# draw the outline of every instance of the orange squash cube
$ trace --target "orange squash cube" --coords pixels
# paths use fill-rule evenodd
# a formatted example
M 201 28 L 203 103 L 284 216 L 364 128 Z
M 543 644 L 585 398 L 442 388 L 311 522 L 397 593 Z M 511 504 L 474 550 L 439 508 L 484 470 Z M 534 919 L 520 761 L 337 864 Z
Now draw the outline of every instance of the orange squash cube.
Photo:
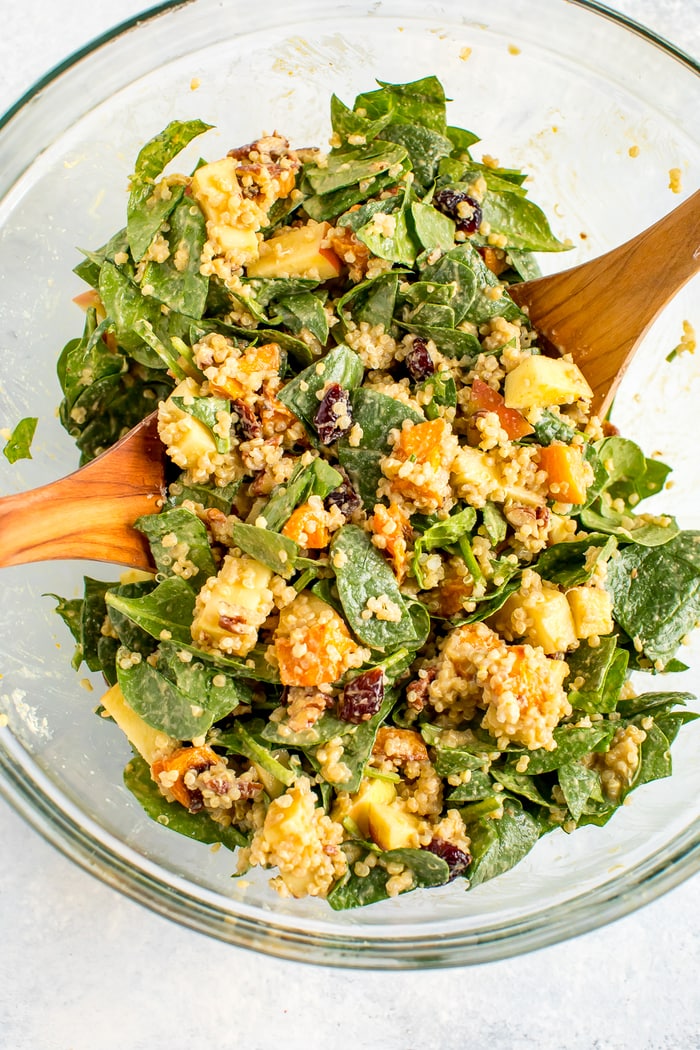
M 172 783 L 167 783 L 167 788 L 177 801 L 189 809 L 192 802 L 192 796 L 184 781 L 185 774 L 190 770 L 201 772 L 221 761 L 219 756 L 208 746 L 195 747 L 191 746 L 185 746 L 174 751 L 166 757 L 158 759 L 154 762 L 151 768 L 151 774 L 154 781 L 158 784 L 160 774 L 177 772 L 177 779 Z
M 281 362 L 281 353 L 279 345 L 273 342 L 259 346 L 247 347 L 236 363 L 236 375 L 226 376 L 219 381 L 211 381 L 210 386 L 211 394 L 233 400 L 243 398 L 246 394 L 260 389 L 265 379 L 278 375 Z
M 541 449 L 539 456 L 539 465 L 547 474 L 548 493 L 551 498 L 559 502 L 578 505 L 585 502 L 587 490 L 592 478 L 592 470 L 577 447 L 560 444 L 553 444 Z
M 293 686 L 319 686 L 337 681 L 348 667 L 348 657 L 358 649 L 341 617 L 326 603 L 312 594 L 302 592 L 291 604 L 282 609 L 277 630 L 274 637 L 274 651 L 278 664 L 282 684 Z
M 282 535 L 292 540 L 305 549 L 322 549 L 328 546 L 330 539 L 330 532 L 327 525 L 328 513 L 323 506 L 312 505 L 309 501 L 296 508 L 282 529 Z
M 391 503 L 388 508 L 382 504 L 376 504 L 370 524 L 375 539 L 373 541 L 380 550 L 384 550 L 391 562 L 395 574 L 399 583 L 403 582 L 406 573 L 407 563 L 407 550 L 406 533 L 408 522 L 405 512 L 396 504 Z

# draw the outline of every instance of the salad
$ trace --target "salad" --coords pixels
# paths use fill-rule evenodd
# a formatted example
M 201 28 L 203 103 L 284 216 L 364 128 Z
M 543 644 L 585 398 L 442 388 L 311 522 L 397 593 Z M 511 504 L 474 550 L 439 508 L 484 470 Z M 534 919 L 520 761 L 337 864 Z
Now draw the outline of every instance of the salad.
M 670 743 L 693 714 L 681 710 L 691 696 L 656 688 L 656 674 L 684 668 L 675 653 L 700 616 L 700 534 L 681 531 L 672 517 L 640 512 L 641 501 L 663 490 L 670 469 L 591 413 L 591 389 L 575 363 L 539 353 L 536 333 L 507 291 L 512 283 L 539 275 L 534 253 L 566 250 L 528 194 L 524 173 L 472 155 L 476 135 L 447 124 L 445 92 L 435 76 L 407 84 L 380 84 L 348 105 L 331 98 L 331 150 L 296 149 L 278 132 L 196 165 L 191 174 L 169 173 L 172 160 L 209 125 L 175 121 L 141 149 L 131 182 L 125 227 L 75 268 L 90 288 L 77 299 L 86 312 L 85 329 L 60 355 L 61 418 L 87 462 L 154 410 L 172 471 L 161 509 L 134 522 L 150 543 L 154 572 L 129 571 L 110 583 L 86 578 L 83 599 L 58 599 L 57 609 L 78 642 L 73 664 L 102 672 L 109 686 L 98 712 L 121 727 L 133 748 L 124 782 L 152 819 L 181 834 L 238 851 L 231 869 L 270 868 L 272 885 L 283 895 L 323 897 L 338 910 L 461 879 L 468 889 L 509 870 L 548 832 L 605 824 L 636 788 L 671 773 Z M 650 673 L 651 690 L 638 696 L 628 680 L 632 670 Z

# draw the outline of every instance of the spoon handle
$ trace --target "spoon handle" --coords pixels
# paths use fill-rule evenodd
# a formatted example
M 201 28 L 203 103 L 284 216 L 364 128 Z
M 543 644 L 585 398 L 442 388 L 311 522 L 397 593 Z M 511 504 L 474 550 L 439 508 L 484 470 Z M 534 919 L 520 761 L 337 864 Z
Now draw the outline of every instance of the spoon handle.
M 0 499 L 0 567 L 56 559 L 83 559 L 116 563 L 147 569 L 152 567 L 149 548 L 144 536 L 132 527 L 139 515 L 154 513 L 159 509 L 163 488 L 162 446 L 158 440 L 154 417 L 150 417 L 124 439 L 83 468 L 63 478 L 39 488 Z
M 672 212 L 628 242 L 597 258 L 561 273 L 511 287 L 510 292 L 518 304 L 527 307 L 531 321 L 557 351 L 571 353 L 594 391 L 594 408 L 603 416 L 639 341 L 665 304 L 700 268 L 700 191 L 697 191 Z

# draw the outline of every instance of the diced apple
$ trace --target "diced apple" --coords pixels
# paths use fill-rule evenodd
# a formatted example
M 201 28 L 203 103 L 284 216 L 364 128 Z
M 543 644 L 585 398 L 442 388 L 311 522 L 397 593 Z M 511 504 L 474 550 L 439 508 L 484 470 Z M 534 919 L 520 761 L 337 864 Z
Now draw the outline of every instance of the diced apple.
M 119 685 L 115 683 L 102 698 L 101 703 L 104 708 L 127 737 L 129 741 L 150 766 L 157 759 L 179 747 L 180 742 L 148 724 L 127 703 Z
M 504 388 L 505 407 L 523 409 L 544 408 L 554 405 L 569 404 L 582 398 L 592 398 L 592 391 L 581 371 L 575 364 L 562 359 L 533 355 L 523 361 L 506 376 Z
M 402 848 L 419 848 L 420 840 L 421 822 L 419 818 L 405 810 L 400 802 L 396 801 L 392 803 L 376 803 L 369 806 L 368 815 L 368 825 L 371 838 L 382 850 L 390 850 Z
M 200 166 L 192 177 L 190 185 L 191 195 L 199 204 L 207 220 L 216 223 L 228 224 L 234 216 L 238 208 L 242 195 L 236 172 L 236 161 L 230 157 L 225 157 L 220 160 Z
M 328 222 L 315 223 L 311 222 L 304 226 L 290 229 L 260 244 L 258 258 L 248 264 L 247 271 L 249 277 L 293 277 L 308 278 L 324 281 L 337 277 L 342 269 L 342 264 L 336 253 L 322 245 L 331 226 Z
M 197 596 L 194 618 L 191 629 L 193 639 L 207 648 L 217 648 L 245 657 L 257 640 L 257 629 L 266 619 L 275 604 L 269 586 L 273 571 L 254 559 L 246 556 L 227 555 L 217 577 L 210 579 Z
M 517 409 L 505 406 L 504 397 L 482 380 L 475 378 L 472 385 L 470 403 L 470 411 L 496 412 L 501 426 L 511 440 L 516 440 L 534 433 L 534 428 Z
M 566 595 L 572 614 L 577 638 L 584 639 L 594 636 L 606 635 L 612 632 L 614 626 L 612 616 L 612 601 L 608 592 L 602 588 L 579 586 L 569 590 Z
M 346 818 L 350 818 L 357 827 L 363 837 L 369 837 L 369 811 L 371 806 L 392 803 L 396 797 L 396 790 L 392 782 L 380 779 L 381 778 L 364 778 L 358 791 L 347 798 L 347 804 L 341 808 L 336 806 L 332 814 L 334 820 L 341 821 Z
M 489 498 L 490 494 L 501 489 L 502 485 L 497 465 L 491 456 L 485 452 L 468 446 L 460 447 L 451 465 L 452 481 L 458 495 L 462 495 L 461 487 L 476 488 L 481 491 L 485 498 Z
M 216 453 L 216 445 L 213 435 L 205 425 L 174 403 L 173 398 L 178 397 L 183 398 L 200 396 L 200 387 L 194 379 L 186 378 L 178 384 L 166 401 L 159 406 L 158 428 L 161 439 L 168 449 L 169 454 L 179 466 L 185 469 L 196 467 L 201 460 Z
M 526 628 L 522 636 L 529 645 L 541 647 L 546 655 L 567 651 L 576 645 L 577 639 L 572 613 L 566 595 L 556 588 L 545 584 L 541 590 L 525 594 L 518 592 L 509 598 L 495 618 L 495 626 L 500 630 L 515 637 L 520 636 L 514 625 L 520 620 L 513 615 L 519 610 L 524 611 Z

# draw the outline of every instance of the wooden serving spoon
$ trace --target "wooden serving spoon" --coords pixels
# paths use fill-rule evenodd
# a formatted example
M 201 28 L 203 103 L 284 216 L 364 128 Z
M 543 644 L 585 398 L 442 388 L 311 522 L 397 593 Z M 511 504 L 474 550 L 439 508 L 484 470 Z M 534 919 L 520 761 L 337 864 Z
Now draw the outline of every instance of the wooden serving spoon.
M 620 381 L 644 334 L 666 304 L 700 268 L 700 189 L 669 214 L 634 238 L 605 254 L 583 264 L 559 273 L 509 287 L 509 294 L 528 314 L 540 337 L 538 341 L 542 349 L 570 355 L 584 374 L 594 393 L 592 408 L 601 418 L 605 416 Z
M 700 190 L 671 213 L 643 233 L 605 255 L 561 273 L 511 287 L 510 294 L 527 311 L 534 326 L 555 352 L 571 354 L 594 390 L 594 410 L 604 413 L 640 339 L 662 308 L 700 268 Z M 145 569 L 153 568 L 146 539 L 132 525 L 139 516 L 157 511 L 165 489 L 164 449 L 158 437 L 155 412 L 127 434 L 121 441 L 79 471 L 41 488 L 0 499 L 0 567 L 45 560 L 75 558 L 117 563 Z

